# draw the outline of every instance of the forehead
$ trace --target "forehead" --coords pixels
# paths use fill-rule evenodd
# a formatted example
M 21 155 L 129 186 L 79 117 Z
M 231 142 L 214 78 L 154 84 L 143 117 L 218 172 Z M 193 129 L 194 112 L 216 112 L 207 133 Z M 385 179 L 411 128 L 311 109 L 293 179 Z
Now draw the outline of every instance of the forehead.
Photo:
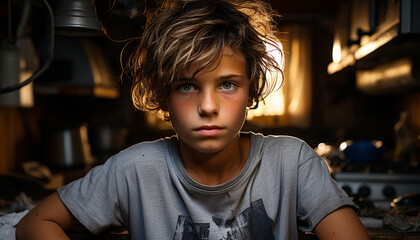
M 209 62 L 209 59 L 205 59 L 202 61 L 193 63 L 188 67 L 180 72 L 181 78 L 191 78 L 198 74 L 202 72 L 211 72 L 221 68 L 234 70 L 235 68 L 236 71 L 245 70 L 246 63 L 245 58 L 241 52 L 237 50 L 233 49 L 229 47 L 225 47 L 221 54 L 220 52 L 213 62 Z

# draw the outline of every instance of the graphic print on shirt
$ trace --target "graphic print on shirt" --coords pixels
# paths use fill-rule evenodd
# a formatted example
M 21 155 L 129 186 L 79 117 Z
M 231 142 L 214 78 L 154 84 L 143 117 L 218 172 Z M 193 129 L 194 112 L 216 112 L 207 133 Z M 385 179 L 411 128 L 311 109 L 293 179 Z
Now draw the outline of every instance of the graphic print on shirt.
M 224 219 L 217 216 L 213 216 L 212 220 L 218 228 L 217 230 L 212 229 L 212 234 L 218 234 L 217 238 L 213 237 L 211 239 L 228 240 L 260 240 L 274 239 L 273 230 L 273 221 L 268 216 L 263 203 L 262 198 L 251 203 L 251 206 L 239 214 L 236 218 L 230 219 Z M 194 223 L 190 216 L 183 216 L 179 215 L 173 240 L 210 240 L 210 223 Z

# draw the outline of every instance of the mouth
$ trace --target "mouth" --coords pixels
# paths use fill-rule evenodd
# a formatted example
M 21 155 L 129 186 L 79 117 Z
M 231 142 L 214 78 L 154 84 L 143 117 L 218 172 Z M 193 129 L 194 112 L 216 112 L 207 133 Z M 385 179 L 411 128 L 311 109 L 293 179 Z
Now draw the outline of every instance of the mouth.
M 215 136 L 219 134 L 224 128 L 219 126 L 213 125 L 206 125 L 194 129 L 194 131 L 198 132 L 200 135 L 205 136 Z

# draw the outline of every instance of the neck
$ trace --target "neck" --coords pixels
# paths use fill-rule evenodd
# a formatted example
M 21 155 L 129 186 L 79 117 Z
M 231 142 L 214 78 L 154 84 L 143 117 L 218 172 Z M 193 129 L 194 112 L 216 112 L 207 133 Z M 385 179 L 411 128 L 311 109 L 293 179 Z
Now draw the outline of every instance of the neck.
M 241 137 L 239 135 L 233 139 L 232 142 L 221 151 L 214 153 L 204 153 L 196 151 L 181 143 L 179 147 L 180 151 L 180 158 L 187 173 L 193 180 L 202 184 L 212 186 L 221 184 L 230 180 L 240 173 L 248 157 L 249 149 L 249 137 Z

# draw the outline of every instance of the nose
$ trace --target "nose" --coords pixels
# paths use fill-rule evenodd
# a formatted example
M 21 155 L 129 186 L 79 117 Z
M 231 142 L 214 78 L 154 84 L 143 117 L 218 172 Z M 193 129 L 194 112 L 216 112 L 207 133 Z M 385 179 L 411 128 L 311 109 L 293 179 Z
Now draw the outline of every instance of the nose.
M 198 108 L 199 115 L 202 116 L 207 116 L 216 115 L 219 111 L 219 106 L 217 94 L 209 91 L 208 91 L 201 94 L 202 95 L 200 101 Z

